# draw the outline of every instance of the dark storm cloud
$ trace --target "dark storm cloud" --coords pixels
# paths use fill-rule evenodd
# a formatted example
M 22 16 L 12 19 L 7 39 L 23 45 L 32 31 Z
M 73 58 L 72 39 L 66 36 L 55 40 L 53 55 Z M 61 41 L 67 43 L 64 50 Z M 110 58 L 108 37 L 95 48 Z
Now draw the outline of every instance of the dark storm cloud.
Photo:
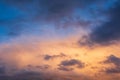
M 103 44 L 109 44 L 116 41 L 120 40 L 120 0 L 117 4 L 116 2 L 116 5 L 111 8 L 108 13 L 109 17 L 109 20 L 100 26 L 95 28 L 94 30 L 93 28 L 93 31 L 90 36 L 90 40 L 94 43 Z
M 79 68 L 84 68 L 84 63 L 76 59 L 73 59 L 69 60 L 65 60 L 60 63 L 59 66 L 69 66 L 67 67 L 72 66 L 77 66 Z
M 105 72 L 108 73 L 120 73 L 120 58 L 116 56 L 112 55 L 110 55 L 110 56 L 106 58 L 108 59 L 103 62 L 106 64 L 114 64 L 115 67 L 107 68 Z

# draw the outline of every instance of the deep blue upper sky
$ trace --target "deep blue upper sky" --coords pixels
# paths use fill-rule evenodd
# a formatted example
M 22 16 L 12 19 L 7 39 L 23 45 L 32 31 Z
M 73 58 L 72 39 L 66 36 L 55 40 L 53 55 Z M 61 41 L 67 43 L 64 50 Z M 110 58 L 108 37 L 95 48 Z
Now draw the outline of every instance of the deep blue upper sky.
M 46 29 L 48 28 L 43 26 L 48 26 L 50 31 L 54 29 L 55 30 L 57 30 L 56 27 L 63 28 L 63 29 L 57 32 L 62 33 L 60 34 L 64 35 L 74 32 L 71 30 L 75 27 L 88 27 L 93 30 L 93 31 L 90 36 L 93 35 L 95 36 L 90 39 L 96 42 L 100 42 L 98 41 L 101 40 L 100 43 L 102 40 L 112 39 L 107 35 L 112 34 L 112 32 L 119 32 L 118 27 L 115 27 L 116 29 L 111 28 L 110 31 L 109 30 L 107 34 L 106 30 L 106 26 L 105 29 L 103 32 L 98 30 L 103 30 L 103 28 L 101 27 L 101 29 L 96 28 L 98 26 L 105 26 L 108 23 L 106 22 L 111 22 L 114 16 L 115 15 L 119 16 L 119 14 L 115 14 L 120 12 L 117 12 L 119 11 L 114 9 L 119 9 L 119 0 L 100 0 L 102 1 L 94 0 L 90 1 L 90 0 L 49 0 L 1 0 L 0 3 L 0 41 L 6 41 L 6 39 L 8 40 L 11 38 L 19 37 L 19 35 L 33 34 L 40 35 L 41 33 L 43 36 L 44 32 L 42 33 L 42 31 L 45 27 Z M 115 39 L 119 37 L 116 33 L 113 33 L 113 37 L 114 35 Z M 105 39 L 102 39 L 101 35 L 106 35 L 107 39 L 103 38 Z M 118 18 L 115 16 L 114 21 L 116 18 L 118 22 Z M 113 20 L 113 24 L 110 25 L 113 25 L 115 24 Z M 113 31 L 111 31 L 111 30 L 115 30 Z M 94 28 L 95 26 L 95 29 L 92 28 Z M 40 31 L 37 30 L 39 29 Z

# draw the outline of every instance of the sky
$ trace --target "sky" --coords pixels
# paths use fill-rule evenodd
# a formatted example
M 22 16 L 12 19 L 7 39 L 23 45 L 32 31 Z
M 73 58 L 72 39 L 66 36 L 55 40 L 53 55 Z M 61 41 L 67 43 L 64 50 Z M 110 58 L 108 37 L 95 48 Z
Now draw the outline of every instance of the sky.
M 120 0 L 0 0 L 0 80 L 58 80 L 120 80 L 120 48 L 119 50 L 120 44 Z

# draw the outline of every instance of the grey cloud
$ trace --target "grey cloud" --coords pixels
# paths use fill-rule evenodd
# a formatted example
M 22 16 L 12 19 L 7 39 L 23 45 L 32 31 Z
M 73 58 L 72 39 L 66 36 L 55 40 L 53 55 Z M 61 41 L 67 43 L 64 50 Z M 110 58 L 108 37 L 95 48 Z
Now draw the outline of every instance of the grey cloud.
M 0 66 L 0 75 L 4 75 L 6 73 L 5 69 L 6 70 L 5 66 L 1 65 Z
M 70 71 L 75 70 L 73 68 L 69 68 L 64 66 L 60 66 L 60 67 L 56 69 L 64 71 Z
M 47 60 L 51 59 L 53 57 L 49 55 L 45 55 L 44 59 Z
M 116 56 L 112 55 L 111 55 L 106 58 L 108 59 L 103 62 L 106 64 L 114 64 L 115 67 L 107 68 L 106 68 L 105 72 L 110 74 L 113 73 L 117 73 L 115 74 L 120 73 L 120 58 Z
M 106 73 L 113 74 L 111 73 L 118 74 L 116 73 L 120 74 L 120 68 L 114 67 L 116 68 L 110 68 L 106 69 Z
M 120 66 L 120 58 L 114 55 L 111 55 L 106 58 L 108 59 L 103 62 L 105 63 L 112 63 L 117 66 Z
M 60 63 L 59 66 L 69 66 L 67 67 L 72 66 L 76 66 L 76 64 L 78 68 L 84 68 L 84 63 L 76 59 L 72 59 L 70 60 L 65 60 Z
M 40 3 L 41 3 L 43 8 L 48 11 L 48 16 L 49 14 L 48 18 L 55 18 L 53 17 L 59 18 L 68 16 L 71 12 L 72 13 L 73 10 L 77 7 L 81 7 L 86 6 L 91 4 L 89 3 L 95 3 L 93 2 L 97 0 L 90 1 L 88 0 L 87 1 L 81 0 L 73 0 L 75 1 L 71 0 L 67 1 L 69 0 L 50 0 L 52 1 L 46 0 L 41 0 Z
M 36 72 L 22 72 L 21 74 L 17 74 L 9 76 L 9 75 L 0 76 L 0 79 L 3 80 L 34 80 L 32 79 L 39 80 L 43 80 L 40 74 Z
M 44 70 L 50 68 L 50 65 L 39 65 L 35 66 L 31 65 L 27 65 L 28 68 L 34 69 L 37 68 L 35 69 L 40 69 Z
M 44 65 L 42 66 L 36 66 L 36 68 L 42 69 L 46 69 L 50 68 L 50 65 Z
M 84 80 L 93 80 L 89 78 L 91 77 L 88 76 L 84 76 L 86 75 L 80 76 L 79 74 L 79 76 L 74 74 L 68 75 L 62 75 L 58 73 L 58 74 L 53 73 L 55 72 L 51 73 L 53 72 L 49 73 L 44 73 L 32 71 L 21 71 L 17 73 L 16 73 L 13 75 L 4 75 L 0 76 L 0 79 L 3 80 L 76 80 L 74 79 L 79 80 L 79 79 Z
M 49 60 L 57 58 L 63 58 L 67 56 L 63 53 L 58 54 L 60 55 L 45 55 L 44 58 L 45 60 Z
M 95 28 L 94 30 L 93 28 L 93 31 L 90 35 L 90 40 L 94 43 L 101 44 L 105 45 L 114 43 L 115 42 L 120 40 L 120 34 L 119 36 L 120 32 L 120 2 L 118 2 L 114 7 L 109 10 L 108 15 L 110 15 L 110 16 L 109 20 L 100 26 Z

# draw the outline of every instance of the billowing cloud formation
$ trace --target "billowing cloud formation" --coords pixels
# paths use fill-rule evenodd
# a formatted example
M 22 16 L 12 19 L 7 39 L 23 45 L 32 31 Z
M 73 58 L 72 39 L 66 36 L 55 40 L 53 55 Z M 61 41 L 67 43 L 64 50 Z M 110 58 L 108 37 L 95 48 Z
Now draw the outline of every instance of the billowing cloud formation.
M 109 15 L 109 20 L 101 25 L 101 26 L 95 28 L 91 34 L 90 37 L 91 41 L 92 41 L 99 44 L 99 43 L 102 44 L 106 44 L 114 42 L 119 40 L 120 38 L 120 34 L 119 36 L 120 32 L 120 2 L 118 2 L 113 8 L 109 10 L 107 14 Z
M 107 68 L 106 71 L 106 73 L 120 73 L 120 58 L 113 55 L 110 55 L 105 62 L 104 60 L 104 63 L 110 64 L 110 63 L 114 64 L 114 65 L 113 69 L 111 66 L 111 68 Z
M 118 66 L 120 66 L 120 58 L 115 56 L 116 55 L 110 55 L 106 61 L 104 62 L 107 63 L 112 63 Z

